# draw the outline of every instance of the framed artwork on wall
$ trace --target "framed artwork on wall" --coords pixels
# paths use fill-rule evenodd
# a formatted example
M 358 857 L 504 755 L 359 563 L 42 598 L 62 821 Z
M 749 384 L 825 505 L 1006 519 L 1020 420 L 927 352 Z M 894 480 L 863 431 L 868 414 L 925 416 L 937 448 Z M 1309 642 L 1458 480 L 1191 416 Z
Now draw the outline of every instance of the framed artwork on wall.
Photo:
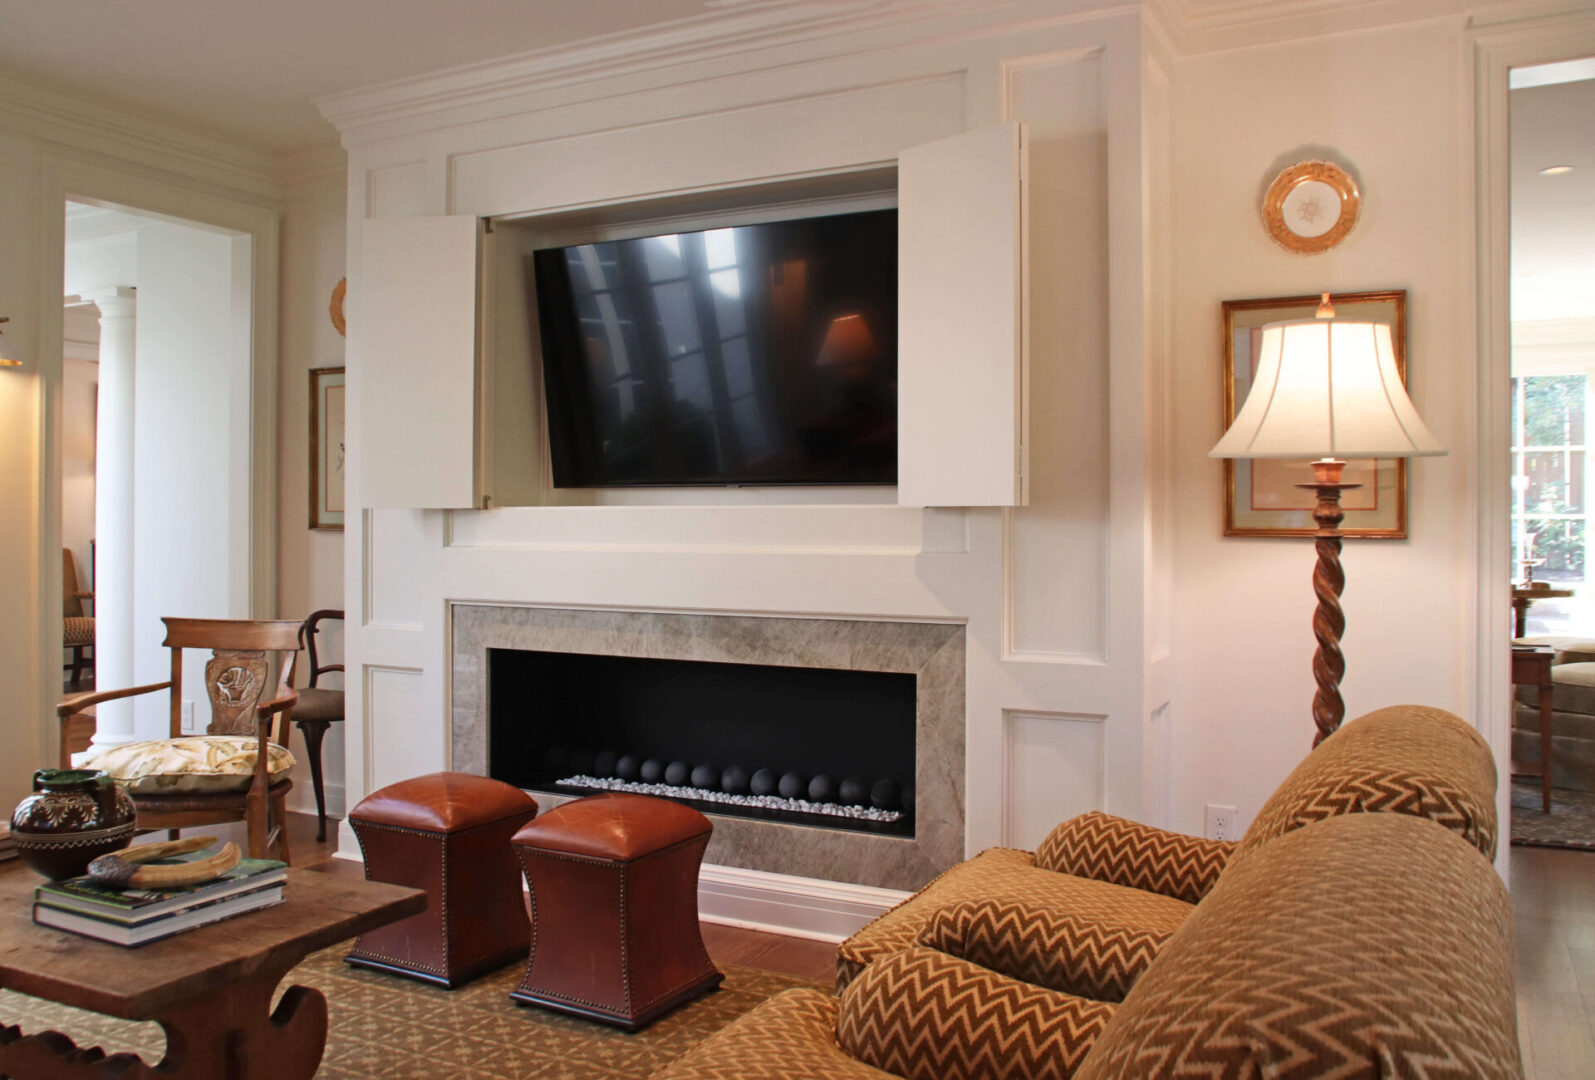
M 1312 514 L 1316 499 L 1314 492 L 1295 486 L 1313 480 L 1309 462 L 1271 459 L 1224 459 L 1224 536 L 1312 536 L 1316 529 Z M 1320 299 L 1317 295 L 1228 301 L 1222 303 L 1223 430 L 1228 430 L 1251 388 L 1259 356 L 1262 326 L 1269 323 L 1314 317 Z M 1407 537 L 1407 464 L 1404 459 L 1350 460 L 1345 471 L 1345 482 L 1363 485 L 1342 494 L 1345 517 L 1340 530 L 1347 537 L 1402 539 Z M 1397 368 L 1406 383 L 1405 289 L 1389 291 L 1331 294 L 1337 318 L 1344 320 L 1390 324 Z
M 329 367 L 310 370 L 310 505 L 309 528 L 342 530 L 344 526 L 345 458 L 345 368 Z

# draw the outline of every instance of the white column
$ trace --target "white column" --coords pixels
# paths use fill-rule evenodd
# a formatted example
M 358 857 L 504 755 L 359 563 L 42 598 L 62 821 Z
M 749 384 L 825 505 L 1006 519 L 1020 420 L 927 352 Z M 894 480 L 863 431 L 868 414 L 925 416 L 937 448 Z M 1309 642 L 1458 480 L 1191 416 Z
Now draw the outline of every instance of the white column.
M 97 691 L 133 687 L 134 479 L 134 407 L 136 335 L 135 292 L 129 288 L 116 288 L 82 293 L 82 298 L 95 303 L 100 312 L 99 372 L 95 467 L 95 684 Z M 104 702 L 96 707 L 97 721 L 92 744 L 95 748 L 135 741 L 132 704 L 127 700 Z

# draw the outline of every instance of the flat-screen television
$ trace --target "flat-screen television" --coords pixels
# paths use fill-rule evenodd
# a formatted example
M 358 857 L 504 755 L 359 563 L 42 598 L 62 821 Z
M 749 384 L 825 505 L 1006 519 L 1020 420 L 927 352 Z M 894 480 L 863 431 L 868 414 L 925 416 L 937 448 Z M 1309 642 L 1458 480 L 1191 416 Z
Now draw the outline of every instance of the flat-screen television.
M 554 485 L 560 487 L 669 485 L 894 484 L 897 476 L 897 211 L 879 210 L 537 250 L 533 262 Z

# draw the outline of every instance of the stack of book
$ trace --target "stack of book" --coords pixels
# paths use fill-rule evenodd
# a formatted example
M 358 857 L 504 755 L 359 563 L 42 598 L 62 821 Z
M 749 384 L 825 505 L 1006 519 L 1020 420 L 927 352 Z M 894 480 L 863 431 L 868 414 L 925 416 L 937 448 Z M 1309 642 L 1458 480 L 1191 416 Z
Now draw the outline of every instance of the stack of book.
M 17 854 L 11 834 L 9 824 L 0 823 L 0 863 L 16 858 Z
M 206 883 L 158 890 L 112 889 L 87 876 L 42 884 L 35 889 L 33 920 L 38 924 L 126 946 L 137 946 L 281 902 L 287 867 L 281 861 L 244 859 L 229 873 Z M 161 862 L 203 858 L 211 852 L 197 852 Z

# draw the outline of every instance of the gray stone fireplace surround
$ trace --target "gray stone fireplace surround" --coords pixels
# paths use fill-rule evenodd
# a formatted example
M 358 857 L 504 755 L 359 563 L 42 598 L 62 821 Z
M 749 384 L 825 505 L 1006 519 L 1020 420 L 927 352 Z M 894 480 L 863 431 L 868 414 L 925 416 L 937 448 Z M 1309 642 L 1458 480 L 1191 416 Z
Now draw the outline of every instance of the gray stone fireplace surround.
M 914 890 L 963 857 L 965 818 L 965 628 L 944 623 L 687 614 L 453 603 L 452 607 L 451 751 L 453 769 L 487 776 L 489 738 L 488 649 L 510 649 L 915 674 L 916 678 L 916 829 L 912 839 L 713 814 L 714 834 L 705 860 L 714 864 L 893 889 Z M 552 792 L 535 792 L 544 809 L 567 799 Z M 507 717 L 524 716 L 525 709 L 515 709 Z

